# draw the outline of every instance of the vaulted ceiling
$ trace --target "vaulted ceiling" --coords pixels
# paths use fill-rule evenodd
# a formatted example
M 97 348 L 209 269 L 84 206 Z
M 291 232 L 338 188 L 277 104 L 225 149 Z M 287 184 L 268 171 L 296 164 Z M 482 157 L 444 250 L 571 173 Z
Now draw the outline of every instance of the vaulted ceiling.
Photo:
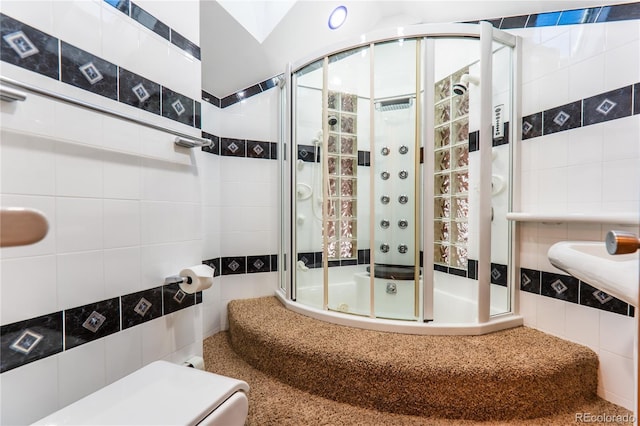
M 569 0 L 565 1 L 545 0 L 534 1 L 524 0 L 515 1 L 495 0 L 482 1 L 472 0 L 371 1 L 363 0 L 336 1 L 327 0 L 201 0 L 201 20 L 202 82 L 204 90 L 218 97 L 223 97 L 284 72 L 287 64 L 320 52 L 322 48 L 345 40 L 354 39 L 373 30 L 423 23 L 459 22 L 619 3 L 626 1 L 596 0 Z M 346 23 L 338 30 L 330 30 L 327 24 L 329 13 L 339 5 L 344 5 L 349 9 Z

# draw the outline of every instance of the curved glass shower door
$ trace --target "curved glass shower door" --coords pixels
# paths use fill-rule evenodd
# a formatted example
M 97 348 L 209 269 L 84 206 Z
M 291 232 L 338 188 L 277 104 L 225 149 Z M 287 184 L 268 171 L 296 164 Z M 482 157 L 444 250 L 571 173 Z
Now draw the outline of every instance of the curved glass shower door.
M 514 114 L 512 85 L 513 45 L 494 42 L 492 28 L 482 23 L 474 36 L 431 35 L 385 40 L 334 53 L 307 64 L 291 73 L 292 105 L 291 223 L 293 300 L 318 309 L 374 318 L 427 322 L 432 325 L 488 322 L 490 315 L 511 312 L 511 228 L 504 216 L 510 208 L 511 144 L 514 132 L 508 124 Z

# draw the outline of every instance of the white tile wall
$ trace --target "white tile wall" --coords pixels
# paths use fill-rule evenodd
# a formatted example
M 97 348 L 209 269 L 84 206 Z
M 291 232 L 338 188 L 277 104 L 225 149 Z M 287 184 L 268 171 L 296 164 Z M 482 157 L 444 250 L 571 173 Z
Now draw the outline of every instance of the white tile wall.
M 1 249 L 0 322 L 6 324 L 162 285 L 165 277 L 202 261 L 202 222 L 200 176 L 195 151 L 173 146 L 174 136 L 28 94 L 27 102 L 0 104 L 2 131 L 0 147 L 0 205 L 34 207 L 45 213 L 51 230 L 43 241 L 30 246 Z M 196 306 L 3 373 L 0 418 L 1 424 L 29 424 L 156 359 L 169 359 L 176 362 L 202 353 L 202 308 Z M 200 63 L 170 50 L 178 49 L 103 1 L 47 1 L 33 2 L 3 1 L 2 12 L 199 101 L 201 88 Z M 3 62 L 3 75 L 93 103 L 198 137 L 201 131 L 82 90 Z M 189 20 L 199 23 L 197 1 L 188 5 L 166 2 L 161 5 L 164 23 L 185 27 L 183 11 L 190 10 Z M 188 37 L 198 32 L 197 26 L 179 32 Z

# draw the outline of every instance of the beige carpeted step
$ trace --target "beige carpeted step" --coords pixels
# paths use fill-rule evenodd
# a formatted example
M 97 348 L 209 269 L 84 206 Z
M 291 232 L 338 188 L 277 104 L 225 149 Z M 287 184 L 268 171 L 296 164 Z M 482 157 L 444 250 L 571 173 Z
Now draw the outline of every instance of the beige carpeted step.
M 455 419 L 486 420 L 526 419 L 570 412 L 596 398 L 597 374 L 597 355 L 590 349 L 523 327 L 481 336 L 423 336 L 378 332 L 335 325 L 315 320 L 287 310 L 273 297 L 232 301 L 228 307 L 231 344 L 236 353 L 251 365 L 287 384 L 320 396 L 361 407 L 401 414 Z

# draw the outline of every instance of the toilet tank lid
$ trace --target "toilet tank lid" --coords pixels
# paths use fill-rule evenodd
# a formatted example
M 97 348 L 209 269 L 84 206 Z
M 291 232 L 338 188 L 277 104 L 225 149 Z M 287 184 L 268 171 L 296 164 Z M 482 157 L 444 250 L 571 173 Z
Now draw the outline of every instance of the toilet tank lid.
M 44 418 L 33 424 L 44 425 L 159 425 L 196 425 L 236 392 L 248 392 L 250 386 L 243 381 L 163 361 L 156 361 Z

